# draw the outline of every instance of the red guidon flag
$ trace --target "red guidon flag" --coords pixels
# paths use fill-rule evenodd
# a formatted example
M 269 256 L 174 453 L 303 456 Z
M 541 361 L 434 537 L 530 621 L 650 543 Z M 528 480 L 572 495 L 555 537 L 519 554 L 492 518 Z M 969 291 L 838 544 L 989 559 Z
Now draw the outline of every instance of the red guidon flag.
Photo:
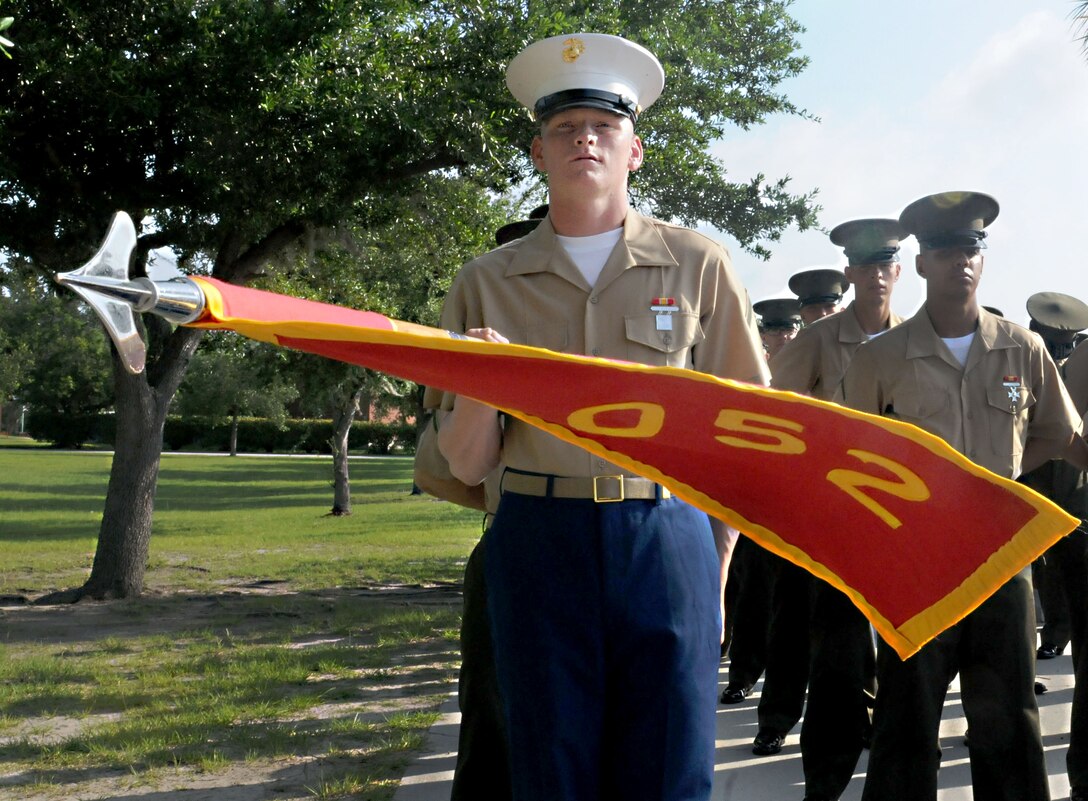
M 698 372 L 563 354 L 525 346 L 493 344 L 362 312 L 196 278 L 207 297 L 207 308 L 198 327 L 234 330 L 244 336 L 379 370 L 479 400 L 651 479 L 845 592 L 904 659 L 975 608 L 992 592 L 1077 524 L 1076 520 L 1033 491 L 974 464 L 938 438 L 915 427 L 791 393 L 721 379 Z

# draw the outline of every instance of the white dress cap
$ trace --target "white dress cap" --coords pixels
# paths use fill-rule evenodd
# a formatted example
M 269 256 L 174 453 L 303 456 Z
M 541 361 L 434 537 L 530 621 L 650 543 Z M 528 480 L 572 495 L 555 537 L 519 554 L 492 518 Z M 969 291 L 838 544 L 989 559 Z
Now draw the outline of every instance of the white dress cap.
M 660 96 L 664 83 L 664 70 L 655 56 L 643 47 L 621 37 L 606 34 L 581 33 L 551 37 L 531 44 L 511 61 L 507 70 L 507 85 L 516 99 L 532 111 L 537 120 L 564 109 L 578 107 L 601 108 L 631 117 L 633 121 Z

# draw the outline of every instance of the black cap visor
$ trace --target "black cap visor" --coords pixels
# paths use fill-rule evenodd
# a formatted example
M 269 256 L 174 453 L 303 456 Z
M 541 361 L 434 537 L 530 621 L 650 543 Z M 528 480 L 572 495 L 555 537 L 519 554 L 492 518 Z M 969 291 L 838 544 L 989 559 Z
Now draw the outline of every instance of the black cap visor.
M 899 247 L 886 247 L 875 251 L 855 252 L 847 252 L 848 262 L 850 266 L 864 266 L 872 264 L 879 264 L 894 263 L 899 261 Z
M 786 331 L 799 329 L 803 326 L 800 318 L 783 320 L 763 320 L 759 322 L 758 326 L 761 331 Z
M 634 123 L 637 119 L 638 109 L 634 101 L 626 96 L 604 91 L 589 89 L 571 89 L 551 94 L 539 99 L 534 106 L 534 116 L 539 122 L 558 112 L 572 108 L 597 108 L 630 118 Z
M 924 236 L 918 236 L 919 243 L 923 249 L 929 250 L 953 247 L 970 247 L 985 248 L 984 238 L 986 237 L 986 232 L 973 229 L 959 229 L 955 230 L 935 232 Z
M 799 305 L 806 306 L 815 304 L 838 303 L 842 301 L 843 296 L 839 294 L 824 294 L 820 295 L 807 296 L 799 299 Z

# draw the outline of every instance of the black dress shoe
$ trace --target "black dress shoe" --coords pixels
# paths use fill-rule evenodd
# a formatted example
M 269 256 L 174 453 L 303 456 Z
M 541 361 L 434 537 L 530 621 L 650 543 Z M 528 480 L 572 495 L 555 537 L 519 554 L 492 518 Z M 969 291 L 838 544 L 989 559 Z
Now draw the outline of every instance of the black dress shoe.
M 1070 794 L 1070 801 L 1088 801 L 1088 789 L 1078 788 L 1072 788 Z
M 782 749 L 784 741 L 784 736 L 768 729 L 764 729 L 759 731 L 753 741 L 752 750 L 753 754 L 764 756 L 778 754 Z
M 1048 691 L 1047 685 L 1039 681 L 1034 681 L 1034 693 L 1036 696 L 1040 696 L 1044 694 Z
M 1061 654 L 1064 648 L 1060 648 L 1054 644 L 1045 642 L 1037 649 L 1037 659 L 1051 659 L 1055 658 Z
M 751 689 L 738 686 L 727 686 L 722 692 L 720 696 L 720 703 L 725 704 L 737 704 L 743 702 L 746 698 Z

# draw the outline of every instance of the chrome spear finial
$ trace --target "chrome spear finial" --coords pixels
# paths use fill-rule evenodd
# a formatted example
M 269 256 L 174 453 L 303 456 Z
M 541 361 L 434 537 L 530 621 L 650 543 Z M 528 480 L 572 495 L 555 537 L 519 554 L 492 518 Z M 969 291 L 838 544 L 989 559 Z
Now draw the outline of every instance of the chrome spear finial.
M 145 366 L 146 348 L 137 328 L 133 311 L 154 313 L 176 324 L 190 323 L 199 317 L 205 306 L 204 296 L 198 285 L 183 275 L 162 251 L 152 252 L 148 258 L 148 277 L 129 278 L 129 264 L 132 251 L 136 244 L 135 227 L 129 215 L 122 211 L 115 214 L 103 243 L 91 260 L 76 270 L 55 274 L 54 280 L 78 293 L 96 312 L 117 348 L 126 369 L 133 374 L 141 373 Z

